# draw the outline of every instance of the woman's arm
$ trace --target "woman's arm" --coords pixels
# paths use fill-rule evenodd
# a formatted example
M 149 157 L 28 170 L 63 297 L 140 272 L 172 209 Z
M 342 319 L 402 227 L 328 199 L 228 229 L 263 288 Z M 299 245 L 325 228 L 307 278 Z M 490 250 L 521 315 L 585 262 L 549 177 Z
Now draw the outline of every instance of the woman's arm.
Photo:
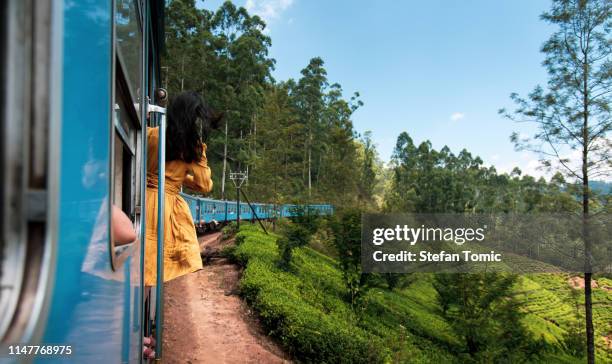
M 112 234 L 116 245 L 122 245 L 130 243 L 136 240 L 136 233 L 133 227 L 133 223 L 123 211 L 114 205 L 113 204 L 111 217 L 112 221 Z
M 211 177 L 211 171 L 209 167 L 207 162 L 206 151 L 206 146 L 207 145 L 203 144 L 203 151 L 202 158 L 198 162 L 190 164 L 190 170 L 187 172 L 189 173 L 184 182 L 185 185 L 190 188 L 200 192 L 207 193 L 212 190 L 213 184 Z

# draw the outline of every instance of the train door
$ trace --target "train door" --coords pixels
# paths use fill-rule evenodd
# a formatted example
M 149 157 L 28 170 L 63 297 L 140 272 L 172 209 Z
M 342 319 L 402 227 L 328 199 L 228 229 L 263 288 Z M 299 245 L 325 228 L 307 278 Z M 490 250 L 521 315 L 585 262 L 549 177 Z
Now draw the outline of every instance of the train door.
M 159 62 L 159 56 L 164 46 L 164 13 L 165 1 L 143 1 L 145 15 L 144 20 L 144 59 L 143 86 L 147 96 L 142 103 L 143 137 L 143 173 L 141 177 L 143 187 L 140 199 L 141 209 L 140 208 L 141 220 L 140 231 L 143 243 L 145 242 L 146 231 L 145 189 L 147 181 L 146 168 L 147 153 L 146 140 L 146 127 L 152 127 L 165 126 L 165 106 L 168 100 L 168 93 L 161 87 L 160 79 L 161 68 Z M 142 315 L 143 331 L 144 335 L 148 337 L 154 335 L 158 343 L 162 342 L 163 320 L 163 285 L 162 280 L 158 280 L 158 284 L 153 287 L 146 287 L 144 291 L 142 306 L 143 311 Z M 159 176 L 164 176 L 165 160 L 165 127 L 160 135 L 158 163 Z M 157 244 L 159 252 L 163 251 L 163 227 L 163 221 L 157 220 L 158 239 Z M 157 277 L 163 277 L 163 254 L 158 254 L 156 258 L 157 262 Z M 144 264 L 151 264 L 145 261 L 144 252 L 144 244 L 141 244 L 141 272 L 144 272 Z M 161 358 L 162 351 L 161 343 L 155 348 L 156 358 Z M 158 179 L 158 192 L 164 190 L 164 178 Z M 163 216 L 163 203 L 158 207 L 161 212 L 158 216 Z M 144 288 L 144 276 L 141 280 Z
M 114 67 L 113 72 L 113 114 L 111 143 L 112 159 L 112 172 L 111 197 L 113 206 L 124 212 L 132 222 L 135 231 L 142 232 L 142 203 L 145 185 L 142 178 L 146 173 L 146 161 L 143 151 L 146 145 L 146 119 L 142 110 L 146 102 L 147 90 L 144 83 L 145 57 L 145 2 L 138 0 L 115 0 L 113 26 L 114 31 L 113 54 Z M 111 238 L 111 263 L 114 270 L 125 268 L 122 337 L 122 358 L 123 362 L 140 360 L 143 334 L 142 316 L 143 300 L 142 271 L 142 251 L 141 246 L 144 242 L 143 234 L 139 234 L 138 241 L 132 244 L 117 246 Z

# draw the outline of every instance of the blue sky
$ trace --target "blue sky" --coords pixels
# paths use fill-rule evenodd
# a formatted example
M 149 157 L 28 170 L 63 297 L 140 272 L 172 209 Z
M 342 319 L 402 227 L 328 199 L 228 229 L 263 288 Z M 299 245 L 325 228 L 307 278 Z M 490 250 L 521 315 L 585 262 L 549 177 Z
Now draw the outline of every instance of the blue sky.
M 361 133 L 371 129 L 382 160 L 389 161 L 397 135 L 406 130 L 417 143 L 429 139 L 437 150 L 447 144 L 456 154 L 464 147 L 504 172 L 518 165 L 526 174 L 543 175 L 537 168 L 537 156 L 528 153 L 515 151 L 509 140 L 512 131 L 530 134 L 530 127 L 504 119 L 496 113 L 499 108 L 512 106 L 508 96 L 513 91 L 525 96 L 536 84 L 546 83 L 546 74 L 541 64 L 543 56 L 538 50 L 555 28 L 539 20 L 539 15 L 550 6 L 549 0 L 445 0 L 411 1 L 381 0 L 376 1 L 338 0 L 239 0 L 234 3 L 262 16 L 266 20 L 272 40 L 271 56 L 277 61 L 274 77 L 279 80 L 296 78 L 312 57 L 319 56 L 324 60 L 330 82 L 340 82 L 347 97 L 358 90 L 365 105 L 355 113 L 353 118 L 356 130 Z M 202 2 L 206 8 L 217 8 L 223 1 L 210 0 Z

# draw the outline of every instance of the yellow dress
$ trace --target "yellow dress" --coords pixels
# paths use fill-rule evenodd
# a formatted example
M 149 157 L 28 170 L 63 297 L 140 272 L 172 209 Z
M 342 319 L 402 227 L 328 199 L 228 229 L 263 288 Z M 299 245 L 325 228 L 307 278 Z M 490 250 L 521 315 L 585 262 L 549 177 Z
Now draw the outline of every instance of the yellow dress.
M 165 164 L 165 207 L 164 230 L 164 282 L 189 273 L 202 269 L 199 246 L 192 216 L 187 203 L 179 194 L 182 184 L 194 190 L 206 193 L 212 190 L 211 171 L 207 164 L 206 151 L 206 145 L 203 144 L 203 157 L 199 162 L 189 163 L 178 160 L 170 161 Z M 145 285 L 152 286 L 156 284 L 157 266 L 157 229 L 158 211 L 157 207 L 158 193 L 158 150 L 159 132 L 158 128 L 148 128 L 147 133 L 148 140 L 147 159 L 146 219 L 145 272 Z

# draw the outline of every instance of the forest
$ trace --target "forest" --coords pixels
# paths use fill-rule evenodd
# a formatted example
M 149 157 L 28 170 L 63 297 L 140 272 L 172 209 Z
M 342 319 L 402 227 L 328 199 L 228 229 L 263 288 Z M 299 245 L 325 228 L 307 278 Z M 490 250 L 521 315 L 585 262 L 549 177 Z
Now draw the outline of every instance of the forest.
M 529 140 L 514 134 L 508 137 L 517 149 L 540 153 L 542 166 L 550 172 L 550 178 L 535 178 L 515 168 L 509 173 L 501 173 L 468 150 L 434 149 L 430 140 L 415 142 L 408 131 L 399 130 L 391 161 L 381 161 L 370 131 L 356 132 L 351 116 L 367 103 L 356 90 L 347 91 L 327 75 L 323 58 L 305 59 L 300 79 L 277 80 L 272 76 L 276 61 L 269 56 L 273 39 L 267 34 L 264 20 L 227 0 L 215 11 L 197 7 L 195 0 L 172 0 L 166 8 L 166 38 L 161 79 L 171 96 L 190 90 L 200 92 L 212 108 L 224 113 L 225 123 L 206 143 L 214 183 L 213 198 L 234 200 L 236 191 L 229 178 L 230 171 L 248 171 L 247 193 L 253 200 L 272 203 L 332 203 L 338 213 L 331 218 L 301 217 L 283 226 L 272 239 L 251 226 L 237 233 L 237 247 L 228 254 L 245 267 L 240 293 L 257 310 L 270 333 L 297 359 L 307 362 L 561 362 L 605 362 L 612 359 L 612 274 L 579 273 L 582 289 L 567 284 L 577 277 L 568 273 L 517 276 L 508 274 L 365 274 L 359 264 L 360 213 L 366 212 L 393 213 L 526 214 L 535 213 L 572 213 L 585 219 L 590 214 L 608 214 L 612 208 L 612 186 L 609 182 L 612 121 L 612 6 L 609 1 L 554 0 L 542 19 L 558 29 L 542 46 L 549 83 L 522 97 L 507 90 L 516 108 L 499 110 L 510 122 L 532 122 L 538 130 Z M 580 158 L 570 162 L 558 152 L 563 148 L 579 151 Z M 583 234 L 582 256 L 590 256 L 592 248 Z
M 264 32 L 265 24 L 259 17 L 249 15 L 246 10 L 227 2 L 214 12 L 195 8 L 195 1 L 172 1 L 167 10 L 167 33 L 165 57 L 163 64 L 164 76 L 171 96 L 190 89 L 200 92 L 211 106 L 225 114 L 225 129 L 214 134 L 208 142 L 209 160 L 212 168 L 215 187 L 213 197 L 234 199 L 235 191 L 228 178 L 230 170 L 249 170 L 247 192 L 260 200 L 272 202 L 299 201 L 323 201 L 339 204 L 351 204 L 371 200 L 374 194 L 375 171 L 381 164 L 376 158 L 374 146 L 368 136 L 359 137 L 352 126 L 351 115 L 362 105 L 358 92 L 346 98 L 341 86 L 328 80 L 323 60 L 317 57 L 306 61 L 299 80 L 276 81 L 272 76 L 275 61 L 268 56 L 271 40 Z

